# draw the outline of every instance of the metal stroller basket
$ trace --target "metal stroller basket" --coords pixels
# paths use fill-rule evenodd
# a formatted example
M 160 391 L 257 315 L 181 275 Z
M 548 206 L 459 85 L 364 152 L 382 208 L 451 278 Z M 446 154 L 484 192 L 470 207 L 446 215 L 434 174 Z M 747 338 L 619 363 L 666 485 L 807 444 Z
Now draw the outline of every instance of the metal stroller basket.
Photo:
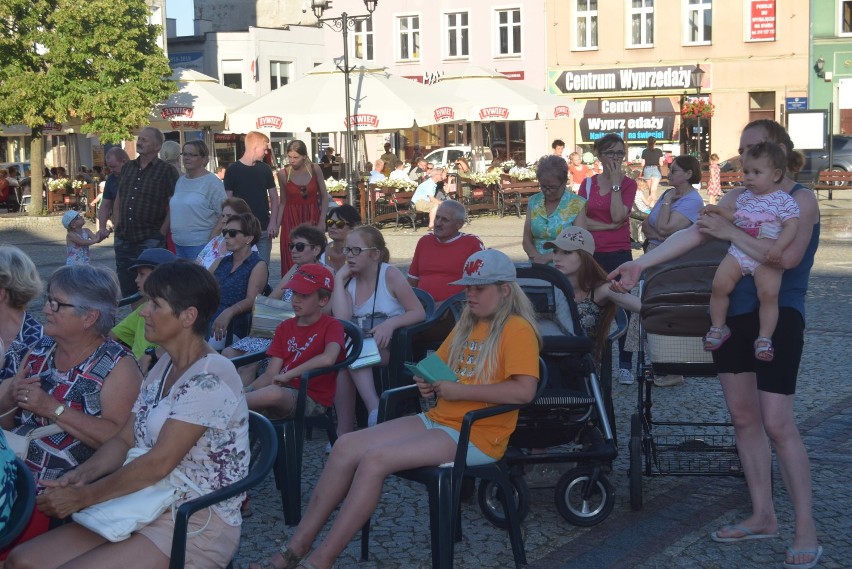
M 636 412 L 632 415 L 629 448 L 630 468 L 629 473 L 631 506 L 635 511 L 642 508 L 642 475 L 742 475 L 732 425 L 726 422 L 655 421 L 651 412 L 653 379 L 655 374 L 678 374 L 696 377 L 716 377 L 716 370 L 709 352 L 704 351 L 702 338 L 710 326 L 708 310 L 712 280 L 728 246 L 725 242 L 711 241 L 680 257 L 648 270 L 640 286 L 642 303 L 637 374 L 638 395 Z
M 582 331 L 572 288 L 564 275 L 547 265 L 517 265 L 518 283 L 531 301 L 536 311 L 538 328 L 543 340 L 541 355 L 548 369 L 549 385 L 536 401 L 521 410 L 515 431 L 511 437 L 505 459 L 510 466 L 519 515 L 523 518 L 529 511 L 529 491 L 524 477 L 525 466 L 541 463 L 577 463 L 576 467 L 563 474 L 556 486 L 555 500 L 558 511 L 567 521 L 580 526 L 595 525 L 607 517 L 614 507 L 614 490 L 605 476 L 618 452 L 611 423 L 612 412 L 611 389 L 601 386 L 593 356 L 593 342 Z M 481 481 L 478 491 L 478 500 L 484 516 L 498 527 L 506 527 L 498 489 L 487 481 Z M 626 329 L 626 317 L 619 318 L 621 334 Z

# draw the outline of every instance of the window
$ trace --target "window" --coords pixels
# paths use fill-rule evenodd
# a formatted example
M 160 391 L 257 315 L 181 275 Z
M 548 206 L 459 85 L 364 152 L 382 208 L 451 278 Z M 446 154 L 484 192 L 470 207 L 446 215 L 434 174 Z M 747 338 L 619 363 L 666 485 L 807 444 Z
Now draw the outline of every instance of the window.
M 685 11 L 685 44 L 710 44 L 712 40 L 712 0 L 687 0 Z
M 468 16 L 467 12 L 446 14 L 447 44 L 447 57 L 451 58 L 462 57 L 467 57 L 469 54 L 469 37 Z
M 353 34 L 353 51 L 355 57 L 363 60 L 370 61 L 374 60 L 373 49 L 373 25 L 372 18 L 365 20 L 356 22 Z
M 241 90 L 243 88 L 242 71 L 243 62 L 240 60 L 222 60 L 221 65 L 221 70 L 222 84 L 233 89 Z
M 838 36 L 845 36 L 852 35 L 852 1 L 848 1 L 844 0 L 839 2 L 838 28 Z
M 289 62 L 272 61 L 270 64 L 270 74 L 271 90 L 275 90 L 289 83 L 290 71 L 290 67 L 291 63 Z
M 629 24 L 630 34 L 629 45 L 632 47 L 652 47 L 654 42 L 654 0 L 631 0 L 631 4 L 629 12 L 630 23 Z
M 398 31 L 399 47 L 397 57 L 400 60 L 419 60 L 420 56 L 419 47 L 420 36 L 419 23 L 419 16 L 403 16 L 398 18 Z
M 508 10 L 498 10 L 496 14 L 497 16 L 497 53 L 500 55 L 521 55 L 521 16 L 520 9 L 510 9 Z
M 597 49 L 598 45 L 598 21 L 597 0 L 577 0 L 576 5 L 576 41 L 575 48 L 581 50 L 590 49 Z

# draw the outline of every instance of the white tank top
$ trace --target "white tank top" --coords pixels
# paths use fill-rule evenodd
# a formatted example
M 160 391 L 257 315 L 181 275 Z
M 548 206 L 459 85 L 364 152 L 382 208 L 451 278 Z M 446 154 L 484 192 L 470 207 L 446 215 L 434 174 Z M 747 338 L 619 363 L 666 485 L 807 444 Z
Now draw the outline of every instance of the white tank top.
M 404 313 L 405 309 L 387 287 L 387 270 L 389 266 L 387 263 L 381 263 L 376 291 L 363 303 L 359 305 L 355 303 L 356 278 L 352 278 L 346 286 L 347 291 L 353 301 L 353 309 L 352 320 L 364 330 L 368 330 L 386 320 Z M 373 308 L 375 295 L 375 309 Z M 371 327 L 371 314 L 373 315 Z

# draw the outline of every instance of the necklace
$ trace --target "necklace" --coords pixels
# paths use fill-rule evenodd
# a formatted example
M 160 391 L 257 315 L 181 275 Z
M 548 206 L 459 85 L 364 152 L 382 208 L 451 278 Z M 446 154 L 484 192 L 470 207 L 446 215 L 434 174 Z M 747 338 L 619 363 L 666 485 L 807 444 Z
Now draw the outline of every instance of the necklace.
M 91 354 L 90 348 L 95 344 L 99 342 L 103 343 L 105 337 L 99 336 L 93 341 L 86 345 L 78 354 L 75 359 L 71 360 L 72 364 L 68 366 L 68 371 L 70 371 L 77 367 L 88 359 Z M 56 359 L 56 351 L 54 351 L 52 355 L 55 369 L 59 369 Z

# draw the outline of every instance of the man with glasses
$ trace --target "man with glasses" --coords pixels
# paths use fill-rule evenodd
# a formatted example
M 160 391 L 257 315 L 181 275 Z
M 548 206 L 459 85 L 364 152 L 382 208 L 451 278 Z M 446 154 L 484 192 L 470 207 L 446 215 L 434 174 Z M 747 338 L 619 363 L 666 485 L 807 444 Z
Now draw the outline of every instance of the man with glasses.
M 225 190 L 228 197 L 238 197 L 246 201 L 255 217 L 259 220 L 262 230 L 260 239 L 257 244 L 258 252 L 262 260 L 269 264 L 271 257 L 271 241 L 278 235 L 280 218 L 279 203 L 279 195 L 271 169 L 263 160 L 270 139 L 261 132 L 252 131 L 245 136 L 245 151 L 240 159 L 228 166 L 224 178 Z
M 165 248 L 170 223 L 168 205 L 173 194 L 179 174 L 170 164 L 158 158 L 158 154 L 165 140 L 161 131 L 150 126 L 141 129 L 136 142 L 137 158 L 126 163 L 121 169 L 116 202 L 117 218 L 115 225 L 115 248 L 116 266 L 122 297 L 133 295 L 137 288 L 129 268 L 144 250 L 157 247 Z
M 460 232 L 466 217 L 465 206 L 454 200 L 447 200 L 440 204 L 436 209 L 433 233 L 423 236 L 417 243 L 407 277 L 410 284 L 428 292 L 436 302 L 441 302 L 463 290 L 463 286 L 446 284 L 457 279 L 461 273 L 465 263 L 471 255 L 486 248 L 477 236 Z

